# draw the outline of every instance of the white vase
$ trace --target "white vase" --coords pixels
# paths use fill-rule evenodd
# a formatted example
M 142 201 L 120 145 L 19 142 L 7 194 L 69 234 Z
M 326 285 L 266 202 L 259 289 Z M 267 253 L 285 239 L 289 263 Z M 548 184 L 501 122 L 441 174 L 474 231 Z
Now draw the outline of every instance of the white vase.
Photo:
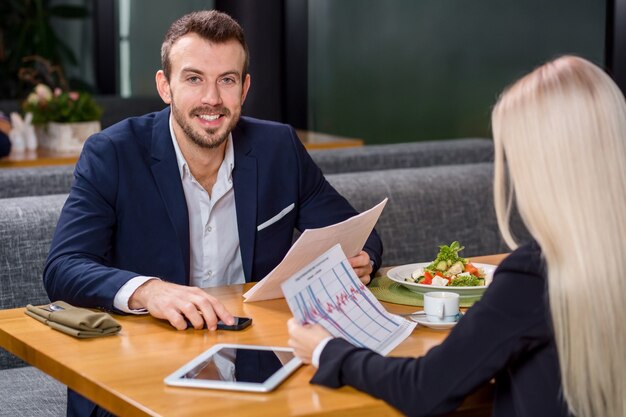
M 49 122 L 43 127 L 38 127 L 36 129 L 39 147 L 60 152 L 80 152 L 86 139 L 93 134 L 101 131 L 101 126 L 99 121 L 89 121 L 87 122 L 61 123 L 53 122 Z

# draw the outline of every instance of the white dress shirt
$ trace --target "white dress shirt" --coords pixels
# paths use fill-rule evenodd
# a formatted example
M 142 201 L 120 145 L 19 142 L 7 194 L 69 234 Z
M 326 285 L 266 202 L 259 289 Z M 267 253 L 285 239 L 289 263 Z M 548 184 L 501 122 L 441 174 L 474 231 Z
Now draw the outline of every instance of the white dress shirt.
M 171 114 L 169 125 L 188 210 L 190 245 L 190 285 L 202 288 L 245 283 L 240 249 L 232 174 L 234 167 L 234 155 L 232 135 L 228 137 L 223 161 L 219 168 L 216 181 L 210 195 L 193 176 L 178 144 L 172 125 Z M 136 289 L 145 282 L 156 277 L 137 276 L 128 281 L 117 293 L 114 300 L 114 306 L 122 311 L 130 313 L 145 313 L 146 309 L 132 310 L 128 307 L 128 301 Z

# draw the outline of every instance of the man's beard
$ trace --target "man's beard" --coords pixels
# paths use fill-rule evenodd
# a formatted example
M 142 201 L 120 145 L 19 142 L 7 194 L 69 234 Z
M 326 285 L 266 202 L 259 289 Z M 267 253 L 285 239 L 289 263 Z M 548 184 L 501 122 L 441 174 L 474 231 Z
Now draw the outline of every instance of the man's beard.
M 194 130 L 190 123 L 187 122 L 184 115 L 175 105 L 172 97 L 171 107 L 174 118 L 185 134 L 193 143 L 202 148 L 211 149 L 217 148 L 223 144 L 228 138 L 229 134 L 233 130 L 239 119 L 239 114 L 235 115 L 230 122 L 223 134 L 217 135 L 218 129 L 207 128 L 200 132 Z M 228 117 L 231 113 L 227 108 L 223 107 L 196 107 L 189 112 L 189 117 L 193 118 L 195 115 L 209 112 L 220 113 L 224 117 Z

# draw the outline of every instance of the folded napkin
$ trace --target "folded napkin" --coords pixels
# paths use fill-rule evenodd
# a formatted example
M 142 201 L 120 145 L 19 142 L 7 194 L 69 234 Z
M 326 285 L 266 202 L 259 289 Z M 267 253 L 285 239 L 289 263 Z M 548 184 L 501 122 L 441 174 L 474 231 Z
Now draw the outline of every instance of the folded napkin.
M 118 333 L 121 329 L 121 325 L 107 313 L 101 312 L 95 312 L 88 309 L 75 307 L 62 301 L 58 301 L 47 305 L 39 306 L 27 305 L 25 313 L 29 316 L 49 326 L 54 329 L 78 338 L 91 338 L 112 335 Z

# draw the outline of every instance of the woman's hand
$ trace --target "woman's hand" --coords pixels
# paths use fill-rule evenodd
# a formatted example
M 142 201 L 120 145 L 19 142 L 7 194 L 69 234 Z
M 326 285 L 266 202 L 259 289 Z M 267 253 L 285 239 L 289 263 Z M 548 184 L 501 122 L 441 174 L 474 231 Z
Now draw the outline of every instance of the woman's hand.
M 293 348 L 297 357 L 307 364 L 311 363 L 313 351 L 322 340 L 332 335 L 325 330 L 320 324 L 310 325 L 299 325 L 294 318 L 289 319 L 287 324 L 290 337 L 288 341 L 288 345 Z

